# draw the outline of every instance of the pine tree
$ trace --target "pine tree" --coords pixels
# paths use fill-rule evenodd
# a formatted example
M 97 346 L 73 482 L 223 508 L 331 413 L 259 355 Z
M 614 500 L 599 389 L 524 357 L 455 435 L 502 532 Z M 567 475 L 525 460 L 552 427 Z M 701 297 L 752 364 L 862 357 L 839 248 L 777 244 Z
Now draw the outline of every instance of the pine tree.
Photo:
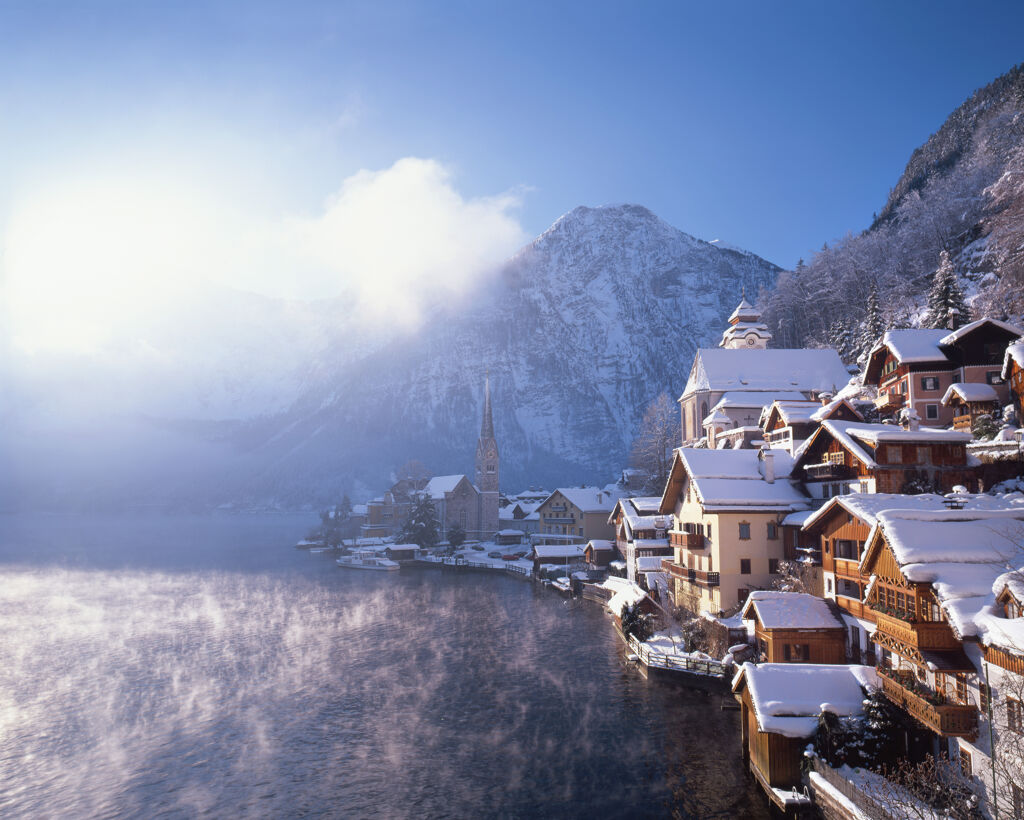
M 858 359 L 865 357 L 874 345 L 881 337 L 884 331 L 884 326 L 879 305 L 877 283 L 872 283 L 867 302 L 867 312 L 861 325 L 858 348 Z
M 424 495 L 420 497 L 410 515 L 404 524 L 399 535 L 399 540 L 404 543 L 414 543 L 422 549 L 428 549 L 436 546 L 439 540 L 440 525 L 434 505 L 430 498 Z
M 944 250 L 940 252 L 938 267 L 933 275 L 932 284 L 928 299 L 928 308 L 924 324 L 930 328 L 954 330 L 970 321 L 970 312 L 959 284 L 958 278 L 948 252 Z

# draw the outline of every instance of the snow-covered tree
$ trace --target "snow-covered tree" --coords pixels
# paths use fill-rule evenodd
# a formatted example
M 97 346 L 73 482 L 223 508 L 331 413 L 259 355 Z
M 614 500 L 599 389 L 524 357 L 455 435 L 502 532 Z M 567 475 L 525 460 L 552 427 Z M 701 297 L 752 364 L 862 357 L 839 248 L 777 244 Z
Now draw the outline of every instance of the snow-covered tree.
M 970 312 L 961 289 L 957 275 L 948 252 L 943 249 L 939 255 L 939 265 L 933 275 L 931 289 L 928 296 L 928 309 L 924 323 L 926 327 L 954 330 L 970 321 Z
M 411 513 L 403 526 L 398 538 L 401 543 L 413 543 L 423 549 L 428 549 L 436 546 L 440 539 L 440 526 L 434 504 L 428 496 L 422 495 L 418 499 Z
M 665 486 L 674 448 L 679 445 L 681 437 L 681 424 L 678 408 L 664 391 L 646 409 L 638 434 L 632 445 L 630 462 L 632 466 L 645 470 L 649 477 L 647 485 L 648 489 L 661 491 Z
M 466 532 L 458 522 L 453 522 L 449 528 L 447 534 L 447 538 L 449 545 L 452 550 L 458 549 L 466 540 Z
M 877 283 L 872 283 L 868 297 L 866 314 L 861 324 L 858 342 L 858 360 L 865 357 L 882 335 L 885 329 L 879 304 Z

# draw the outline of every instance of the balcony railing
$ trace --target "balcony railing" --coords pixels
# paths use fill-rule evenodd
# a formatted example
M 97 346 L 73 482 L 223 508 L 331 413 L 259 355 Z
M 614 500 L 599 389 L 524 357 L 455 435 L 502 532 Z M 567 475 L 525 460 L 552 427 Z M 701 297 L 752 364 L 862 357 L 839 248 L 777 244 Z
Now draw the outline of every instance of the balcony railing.
M 849 479 L 853 477 L 853 473 L 852 469 L 844 464 L 837 464 L 829 462 L 825 462 L 817 464 L 807 465 L 805 469 L 808 480 L 819 480 L 828 481 Z
M 717 572 L 705 572 L 700 570 L 690 569 L 680 565 L 665 557 L 661 563 L 662 571 L 667 572 L 673 577 L 695 584 L 707 587 L 716 587 L 720 585 L 720 574 Z
M 544 516 L 545 523 L 556 524 L 576 524 L 575 519 L 571 517 L 560 516 Z
M 911 621 L 873 607 L 875 611 L 877 627 L 879 631 L 891 637 L 906 646 L 925 651 L 934 650 L 953 650 L 961 648 L 962 644 L 958 641 L 951 628 L 946 622 L 921 621 Z
M 669 532 L 671 546 L 694 550 L 704 550 L 705 542 L 703 533 L 693 533 L 674 531 Z
M 976 707 L 946 702 L 939 694 L 920 690 L 911 673 L 889 669 L 879 668 L 878 672 L 883 686 L 883 691 L 887 698 L 925 726 L 940 735 L 973 738 L 977 733 L 978 713 Z
M 708 587 L 716 587 L 720 585 L 720 573 L 716 572 L 707 572 L 706 575 L 705 582 Z
M 973 416 L 969 413 L 966 414 L 954 416 L 953 421 L 954 430 L 961 432 L 971 432 L 973 424 Z

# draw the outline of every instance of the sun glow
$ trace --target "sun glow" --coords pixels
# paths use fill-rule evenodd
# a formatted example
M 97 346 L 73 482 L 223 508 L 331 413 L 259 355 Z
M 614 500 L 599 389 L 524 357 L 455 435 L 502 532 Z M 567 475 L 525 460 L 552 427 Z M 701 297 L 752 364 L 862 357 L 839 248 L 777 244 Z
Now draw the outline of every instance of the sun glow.
M 115 332 L 152 317 L 217 264 L 224 253 L 215 239 L 217 219 L 208 196 L 169 181 L 137 178 L 82 181 L 43 191 L 15 208 L 4 238 L 4 276 L 12 339 L 18 347 L 30 351 L 60 350 L 88 353 L 102 347 Z

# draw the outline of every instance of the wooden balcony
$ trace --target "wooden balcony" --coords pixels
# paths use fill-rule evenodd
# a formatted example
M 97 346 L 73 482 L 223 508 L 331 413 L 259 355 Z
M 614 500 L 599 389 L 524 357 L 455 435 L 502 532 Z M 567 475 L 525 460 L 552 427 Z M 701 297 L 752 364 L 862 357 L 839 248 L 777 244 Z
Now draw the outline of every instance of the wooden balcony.
M 844 464 L 837 464 L 829 462 L 808 465 L 804 468 L 806 473 L 807 480 L 814 481 L 825 481 L 846 480 L 854 478 L 852 469 Z
M 705 541 L 703 533 L 693 533 L 674 531 L 670 531 L 669 535 L 670 539 L 670 545 L 674 547 L 679 547 L 692 550 L 702 550 L 705 546 Z
M 670 559 L 666 558 L 661 561 L 662 571 L 667 572 L 673 577 L 697 585 L 708 587 L 715 587 L 719 586 L 720 580 L 720 574 L 717 572 L 706 572 L 685 567 L 675 563 Z
M 966 414 L 954 416 L 953 421 L 954 430 L 960 432 L 972 432 L 973 416 L 970 412 Z
M 880 411 L 894 411 L 899 409 L 903 406 L 905 397 L 901 394 L 893 392 L 878 395 L 874 401 L 875 407 Z
M 916 720 L 939 735 L 972 738 L 977 734 L 978 713 L 976 707 L 950 703 L 933 703 L 923 694 L 913 690 L 914 683 L 912 674 L 880 669 L 879 674 L 883 687 L 883 692 L 889 700 L 912 716 Z
M 940 651 L 961 649 L 962 645 L 946 622 L 909 621 L 877 610 L 875 610 L 877 629 L 905 646 L 927 651 L 934 650 Z

